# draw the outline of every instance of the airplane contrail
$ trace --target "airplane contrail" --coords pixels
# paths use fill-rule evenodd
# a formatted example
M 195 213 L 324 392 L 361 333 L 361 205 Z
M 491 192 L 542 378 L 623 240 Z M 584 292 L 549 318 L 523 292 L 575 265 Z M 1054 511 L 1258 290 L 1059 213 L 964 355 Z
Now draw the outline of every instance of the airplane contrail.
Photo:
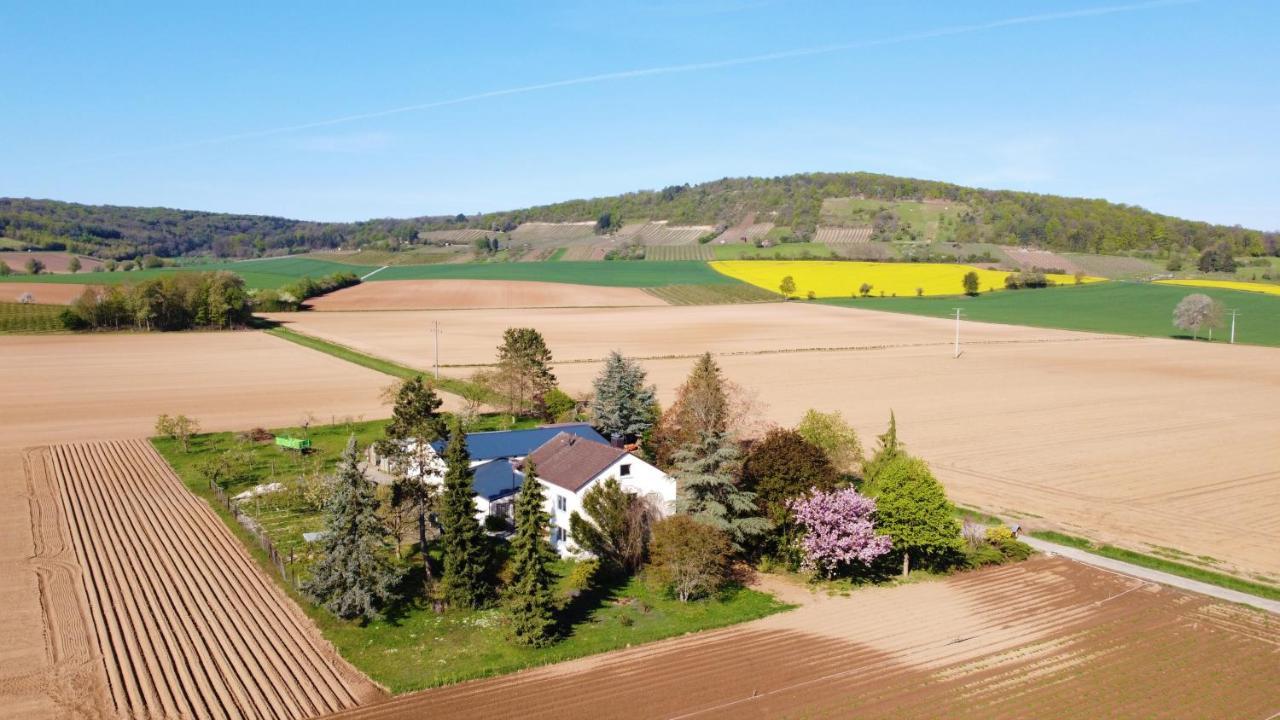
M 611 72 L 488 91 L 451 98 L 267 129 L 239 133 L 106 155 L 71 163 L 78 164 L 173 150 L 178 150 L 266 137 L 467 103 L 499 97 L 530 93 L 559 88 L 652 76 L 695 72 L 803 57 L 831 54 L 860 49 L 913 42 L 935 38 L 968 34 L 1009 27 L 1107 15 L 1197 3 L 1201 0 L 1151 0 L 1153 1 L 1021 16 L 982 23 L 952 26 L 876 39 L 787 50 L 727 59 Z

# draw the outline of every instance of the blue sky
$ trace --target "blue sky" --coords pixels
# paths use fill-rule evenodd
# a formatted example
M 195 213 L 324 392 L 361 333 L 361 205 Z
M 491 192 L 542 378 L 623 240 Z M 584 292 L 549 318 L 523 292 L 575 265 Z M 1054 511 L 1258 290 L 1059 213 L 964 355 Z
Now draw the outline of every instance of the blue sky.
M 530 1 L 478 3 L 234 3 L 62 2 L 1 4 L 0 195 L 281 215 L 325 221 L 495 210 L 729 176 L 865 170 L 986 186 L 1102 198 L 1196 219 L 1280 230 L 1280 53 L 1275 50 L 1280 4 L 1264 0 L 1137 4 L 1097 0 L 1010 2 L 663 0 L 623 3 Z M 391 113 L 384 111 L 603 75 L 598 79 Z

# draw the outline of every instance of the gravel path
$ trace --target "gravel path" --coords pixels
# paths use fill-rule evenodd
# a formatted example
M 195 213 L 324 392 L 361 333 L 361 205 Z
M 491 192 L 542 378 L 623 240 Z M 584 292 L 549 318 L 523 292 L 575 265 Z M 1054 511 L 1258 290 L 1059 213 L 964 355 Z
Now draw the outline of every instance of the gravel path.
M 1170 586 L 1224 600 L 1250 606 L 1280 615 L 1280 602 L 1151 569 L 1146 568 L 1087 552 L 1083 550 L 1024 536 L 1021 540 L 1035 549 L 1047 554 L 1058 555 L 1075 561 L 1121 574 Z

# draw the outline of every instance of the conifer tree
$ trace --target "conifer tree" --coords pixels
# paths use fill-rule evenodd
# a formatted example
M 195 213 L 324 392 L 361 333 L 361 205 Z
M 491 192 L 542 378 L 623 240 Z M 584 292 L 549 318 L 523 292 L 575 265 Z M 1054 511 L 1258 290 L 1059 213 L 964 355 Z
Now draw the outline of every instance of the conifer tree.
M 898 457 L 906 454 L 905 445 L 898 440 L 896 430 L 896 418 L 892 410 L 888 428 L 884 434 L 878 436 L 879 444 L 875 455 L 863 465 L 863 477 L 869 486 L 874 484 L 876 477 L 884 466 Z
M 550 518 L 545 507 L 545 497 L 541 485 L 537 480 L 533 463 L 527 461 L 522 486 L 515 504 L 515 532 L 510 549 L 513 580 L 506 593 L 506 605 L 510 622 L 509 633 L 511 640 L 518 644 L 540 647 L 553 642 L 556 620 L 553 614 L 554 602 L 552 591 L 553 579 L 550 566 L 556 559 L 556 554 L 548 540 Z
M 490 599 L 492 588 L 489 578 L 490 546 L 476 515 L 472 471 L 463 433 L 456 419 L 450 429 L 450 437 L 444 457 L 447 468 L 443 484 L 440 517 L 443 564 L 442 587 L 445 599 L 455 607 L 482 608 Z
M 689 515 L 694 519 L 724 532 L 731 542 L 735 552 L 741 552 L 746 543 L 770 529 L 772 523 L 759 516 L 755 493 L 739 488 L 734 475 L 740 466 L 740 454 L 734 442 L 723 432 L 702 432 L 700 442 L 687 445 L 674 454 L 675 466 L 674 475 L 678 484 L 677 511 Z
M 645 385 L 646 373 L 636 361 L 625 358 L 617 351 L 612 351 L 609 356 L 601 373 L 594 382 L 594 395 L 591 407 L 594 426 L 607 438 L 617 435 L 626 438 L 640 435 L 653 425 L 655 388 Z
M 325 509 L 326 534 L 322 542 L 322 558 L 314 565 L 312 577 L 301 586 L 306 594 L 338 617 L 370 620 L 381 617 L 383 610 L 398 598 L 394 589 L 401 576 L 388 559 L 386 531 L 377 513 L 378 505 L 373 486 L 360 463 L 360 455 L 353 435 L 342 454 L 333 488 Z

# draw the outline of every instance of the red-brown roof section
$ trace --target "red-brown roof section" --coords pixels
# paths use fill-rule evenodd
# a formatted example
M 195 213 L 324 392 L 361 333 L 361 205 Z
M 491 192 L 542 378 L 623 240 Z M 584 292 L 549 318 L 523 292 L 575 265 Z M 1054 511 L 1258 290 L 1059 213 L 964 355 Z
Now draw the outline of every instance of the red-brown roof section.
M 596 476 L 626 454 L 625 450 L 589 440 L 562 431 L 528 455 L 528 460 L 534 463 L 537 476 L 541 479 L 575 493 Z

